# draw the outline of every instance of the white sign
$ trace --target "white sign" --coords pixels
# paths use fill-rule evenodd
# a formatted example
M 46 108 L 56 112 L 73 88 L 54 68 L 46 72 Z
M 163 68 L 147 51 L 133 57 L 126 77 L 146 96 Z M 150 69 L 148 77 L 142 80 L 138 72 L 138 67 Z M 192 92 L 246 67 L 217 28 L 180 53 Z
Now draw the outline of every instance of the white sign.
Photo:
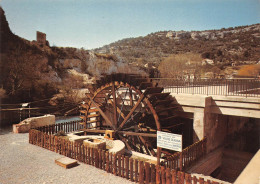
M 181 152 L 182 150 L 182 135 L 170 133 L 159 131 L 157 131 L 157 146 L 159 147 L 168 149 Z

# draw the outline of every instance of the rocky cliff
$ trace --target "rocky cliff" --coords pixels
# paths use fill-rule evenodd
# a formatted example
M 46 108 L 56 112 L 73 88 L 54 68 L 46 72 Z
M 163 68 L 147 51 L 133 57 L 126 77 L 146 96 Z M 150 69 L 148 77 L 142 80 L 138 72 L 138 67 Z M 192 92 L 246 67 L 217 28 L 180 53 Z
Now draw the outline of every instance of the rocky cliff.
M 112 52 L 116 53 L 124 60 L 131 62 L 141 61 L 146 63 L 150 62 L 159 64 L 163 59 L 163 58 L 173 54 L 181 54 L 189 52 L 201 54 L 203 58 L 211 59 L 216 63 L 221 62 L 230 64 L 236 62 L 252 61 L 254 63 L 258 62 L 260 58 L 260 24 L 254 24 L 256 25 L 243 26 L 217 30 L 195 31 L 162 31 L 150 34 L 144 37 L 130 38 L 124 39 L 110 44 L 95 50 L 98 52 Z

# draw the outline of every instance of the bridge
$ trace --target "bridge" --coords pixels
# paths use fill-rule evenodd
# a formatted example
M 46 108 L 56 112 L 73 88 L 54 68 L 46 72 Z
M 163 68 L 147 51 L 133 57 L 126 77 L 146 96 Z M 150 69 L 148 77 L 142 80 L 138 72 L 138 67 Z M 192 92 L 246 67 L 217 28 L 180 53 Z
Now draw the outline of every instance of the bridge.
M 169 92 L 173 99 L 173 103 L 178 107 L 175 113 L 180 117 L 192 121 L 190 129 L 193 129 L 193 143 L 207 137 L 207 155 L 202 161 L 197 163 L 195 166 L 190 168 L 189 172 L 194 173 L 200 173 L 206 175 L 212 175 L 234 182 L 249 161 L 259 148 L 260 112 L 260 80 L 254 79 L 204 80 L 189 80 L 167 79 L 154 79 L 159 85 L 164 87 L 164 92 Z M 237 156 L 237 161 L 234 161 L 234 155 L 238 155 Z M 227 174 L 229 178 L 225 178 L 223 173 Z M 219 171 L 221 167 L 223 171 Z M 250 153 L 246 152 L 253 151 Z M 232 164 L 234 165 L 232 169 Z

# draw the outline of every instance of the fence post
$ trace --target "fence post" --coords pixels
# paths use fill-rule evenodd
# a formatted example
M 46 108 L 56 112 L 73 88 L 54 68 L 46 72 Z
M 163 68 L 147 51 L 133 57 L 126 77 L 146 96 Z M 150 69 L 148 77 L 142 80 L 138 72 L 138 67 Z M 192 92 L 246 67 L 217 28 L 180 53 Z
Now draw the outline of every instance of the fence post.
M 93 165 L 94 167 L 95 162 L 94 158 L 95 160 L 95 157 L 94 148 L 91 148 L 91 165 Z
M 129 179 L 129 158 L 127 155 L 125 158 L 125 175 L 126 179 Z
M 88 164 L 89 163 L 88 161 L 89 157 L 88 159 L 89 156 L 88 151 L 88 147 L 84 145 L 85 153 L 85 163 Z
M 160 173 L 160 165 L 156 165 L 156 184 L 160 184 L 161 183 L 160 180 L 161 180 Z
M 161 180 L 162 184 L 165 184 L 166 182 L 166 178 L 165 167 L 163 166 L 161 166 Z
M 150 164 L 146 162 L 145 163 L 145 182 L 148 183 L 150 182 L 151 177 L 151 173 Z
M 199 184 L 204 184 L 204 179 L 203 178 L 199 178 Z
M 176 170 L 172 170 L 171 172 L 172 178 L 172 184 L 177 184 L 177 177 Z
M 122 176 L 121 173 L 121 168 L 122 170 L 121 165 L 121 161 L 122 155 L 120 154 L 118 154 L 118 176 L 122 177 L 120 176 Z
M 191 177 L 191 175 L 186 173 L 185 176 L 185 178 L 186 184 L 192 184 Z
M 153 184 L 155 184 L 156 180 L 156 172 L 155 165 L 153 164 L 151 164 L 151 179 L 150 183 Z
M 140 161 L 139 162 L 139 183 L 142 184 L 144 183 L 144 165 L 142 160 Z
M 135 171 L 135 181 L 138 182 L 138 160 L 135 159 L 134 161 Z
M 166 171 L 166 184 L 171 184 L 171 177 L 170 168 L 167 168 Z
M 98 158 L 99 162 L 99 168 L 102 169 L 102 152 L 99 148 L 98 151 L 98 156 L 99 160 Z
M 196 176 L 193 176 L 192 178 L 193 184 L 197 184 L 197 180 L 198 181 Z
M 133 183 L 134 180 L 133 179 L 133 160 L 134 159 L 130 158 L 130 179 Z
M 121 163 L 122 161 L 121 166 L 121 177 L 123 177 L 124 179 L 125 175 L 124 173 L 125 167 L 125 159 L 124 155 L 121 155 Z
M 105 166 L 106 160 L 105 150 L 102 150 L 102 165 L 101 169 L 106 170 Z
M 113 174 L 116 175 L 117 175 L 117 169 L 116 168 L 117 164 L 116 166 L 117 157 L 114 153 L 113 158 L 113 168 L 112 166 L 113 170 Z
M 110 153 L 106 151 L 105 156 L 106 154 L 106 172 L 108 172 L 109 174 L 110 170 L 109 168 L 110 168 L 109 154 Z
M 98 149 L 95 149 L 95 167 L 98 168 L 99 168 L 99 160 L 100 162 L 99 157 Z
M 49 141 L 49 150 L 51 150 L 51 144 L 52 146 L 51 138 L 51 134 L 48 135 Z
M 180 165 L 180 171 L 182 171 L 183 167 L 183 155 L 181 151 L 180 153 L 179 163 Z

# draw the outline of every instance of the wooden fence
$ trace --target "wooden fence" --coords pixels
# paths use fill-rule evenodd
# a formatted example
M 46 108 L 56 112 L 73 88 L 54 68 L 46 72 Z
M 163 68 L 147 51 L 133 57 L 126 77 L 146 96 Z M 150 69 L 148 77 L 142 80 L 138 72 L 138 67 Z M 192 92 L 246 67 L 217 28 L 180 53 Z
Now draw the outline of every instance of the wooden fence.
M 217 182 L 207 180 L 206 181 L 202 178 L 193 177 L 189 174 L 162 166 L 152 164 L 134 159 L 128 157 L 120 154 L 112 154 L 107 151 L 98 149 L 90 148 L 78 143 L 69 141 L 69 140 L 62 136 L 57 136 L 52 133 L 58 131 L 57 126 L 48 126 L 51 127 L 55 127 L 55 129 L 47 128 L 38 128 L 46 132 L 38 130 L 32 129 L 29 132 L 29 143 L 36 145 L 55 152 L 60 154 L 77 160 L 80 162 L 95 166 L 97 168 L 104 170 L 109 173 L 125 178 L 131 181 L 143 184 L 153 183 L 172 184 L 220 184 Z
M 55 134 L 59 132 L 60 131 L 64 131 L 62 132 L 67 133 L 79 130 L 84 128 L 84 125 L 81 124 L 82 121 L 70 121 L 72 122 L 57 123 L 59 124 L 48 125 L 40 127 L 35 128 L 35 129 L 40 131 L 44 133 L 51 134 Z
M 178 152 L 171 156 L 166 159 L 163 164 L 168 168 L 172 169 L 177 170 L 183 171 L 184 170 L 190 166 L 195 162 L 206 154 L 206 138 L 205 138 L 201 140 L 184 149 L 182 152 Z

